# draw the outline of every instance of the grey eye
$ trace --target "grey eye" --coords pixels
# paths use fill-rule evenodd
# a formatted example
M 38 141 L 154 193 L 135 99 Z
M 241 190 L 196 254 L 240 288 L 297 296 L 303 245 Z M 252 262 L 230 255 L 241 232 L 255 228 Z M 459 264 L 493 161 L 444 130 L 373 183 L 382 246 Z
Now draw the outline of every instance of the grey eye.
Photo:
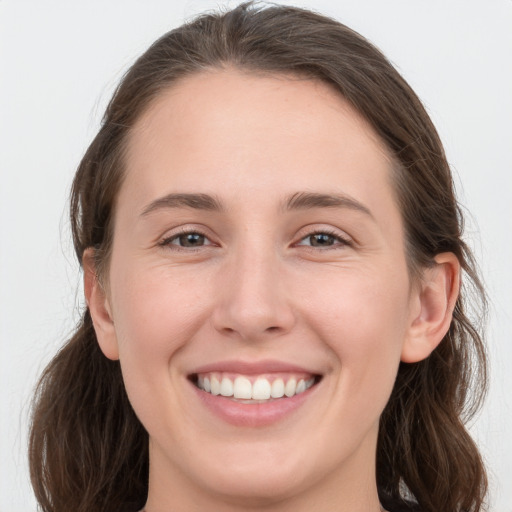
M 181 246 L 182 247 L 197 247 L 201 246 L 206 245 L 206 237 L 199 233 L 186 233 L 180 235 L 173 238 L 171 242 L 172 244 Z
M 300 241 L 298 245 L 304 246 L 317 247 L 330 247 L 337 244 L 343 244 L 344 242 L 340 237 L 327 233 L 320 232 L 311 234 L 305 237 Z
M 332 235 L 325 233 L 319 233 L 310 235 L 305 239 L 309 239 L 310 245 L 314 247 L 319 247 L 332 246 L 337 242 L 337 238 Z

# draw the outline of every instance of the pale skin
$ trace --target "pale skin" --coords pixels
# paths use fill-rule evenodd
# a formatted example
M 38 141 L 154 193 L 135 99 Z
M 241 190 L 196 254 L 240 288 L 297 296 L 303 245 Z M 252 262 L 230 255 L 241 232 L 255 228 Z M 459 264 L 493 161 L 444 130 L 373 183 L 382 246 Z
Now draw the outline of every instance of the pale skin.
M 150 437 L 150 479 L 146 512 L 238 511 L 242 509 L 266 511 L 375 512 L 380 511 L 375 478 L 375 456 L 379 417 L 390 395 L 400 360 L 413 363 L 428 357 L 448 330 L 459 288 L 459 264 L 453 253 L 440 254 L 419 281 L 412 281 L 407 268 L 402 220 L 392 189 L 390 155 L 370 126 L 340 95 L 321 82 L 285 77 L 257 76 L 232 69 L 205 72 L 187 77 L 159 96 L 138 121 L 132 133 L 126 160 L 126 175 L 116 205 L 113 247 L 107 275 L 98 280 L 90 248 L 84 255 L 85 291 L 101 350 L 110 359 L 120 359 L 129 399 Z M 268 425 L 255 427 L 229 424 L 202 404 L 189 376 L 200 366 L 221 361 L 259 362 L 271 359 L 302 367 L 321 377 L 299 408 Z M 211 197 L 215 205 L 190 202 L 198 194 Z

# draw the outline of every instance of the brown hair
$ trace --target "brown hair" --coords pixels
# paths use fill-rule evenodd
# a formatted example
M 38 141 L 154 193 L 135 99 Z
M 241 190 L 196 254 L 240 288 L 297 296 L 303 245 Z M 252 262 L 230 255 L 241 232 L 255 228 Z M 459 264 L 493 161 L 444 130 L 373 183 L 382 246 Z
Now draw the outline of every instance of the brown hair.
M 462 424 L 476 412 L 485 391 L 486 375 L 484 348 L 478 321 L 485 309 L 485 297 L 470 251 L 462 239 L 462 215 L 455 198 L 450 170 L 438 134 L 417 96 L 379 50 L 354 31 L 334 20 L 302 9 L 282 6 L 260 7 L 249 2 L 223 14 L 206 14 L 164 35 L 149 48 L 126 73 L 107 108 L 101 128 L 85 154 L 75 176 L 71 197 L 71 221 L 76 254 L 80 263 L 85 249 L 94 246 L 99 276 L 107 274 L 115 200 L 123 179 L 125 144 L 130 131 L 152 100 L 177 80 L 198 71 L 229 66 L 253 72 L 304 76 L 330 83 L 366 118 L 388 147 L 395 160 L 394 183 L 405 226 L 409 264 L 413 275 L 432 263 L 434 255 L 448 251 L 455 253 L 464 271 L 462 288 L 448 334 L 429 358 L 416 364 L 401 363 L 391 398 L 381 418 L 377 455 L 377 483 L 383 506 L 390 507 L 403 502 L 418 503 L 423 512 L 482 512 L 486 490 L 486 475 L 479 452 Z M 130 405 L 124 389 L 119 363 L 105 359 L 99 348 L 87 309 L 76 332 L 51 362 L 41 377 L 34 404 L 29 451 L 32 483 L 41 509 L 47 512 L 137 510 L 146 502 L 148 473 L 148 437 Z M 465 313 L 469 296 L 475 319 L 473 324 Z

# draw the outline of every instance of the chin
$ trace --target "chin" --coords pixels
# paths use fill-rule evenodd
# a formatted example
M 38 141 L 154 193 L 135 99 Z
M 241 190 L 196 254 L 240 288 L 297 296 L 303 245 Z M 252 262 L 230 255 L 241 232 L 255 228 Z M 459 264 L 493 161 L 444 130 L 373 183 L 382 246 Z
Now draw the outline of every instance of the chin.
M 246 506 L 250 505 L 264 507 L 298 494 L 305 488 L 305 481 L 297 471 L 293 472 L 281 470 L 275 471 L 266 466 L 252 469 L 247 468 L 243 471 L 233 470 L 224 472 L 222 476 L 217 475 L 213 478 L 209 478 L 204 482 L 211 492 L 223 497 L 226 502 L 241 503 Z
M 318 470 L 321 466 L 320 461 L 313 456 L 306 444 L 292 447 L 281 439 L 280 443 L 252 443 L 245 447 L 239 442 L 231 446 L 232 450 L 224 448 L 222 458 L 212 453 L 195 468 L 196 477 L 200 475 L 204 488 L 207 492 L 222 496 L 224 501 L 235 502 L 241 501 L 246 507 L 250 502 L 255 506 L 263 506 L 282 501 L 301 494 L 310 486 L 313 486 L 323 479 L 324 473 Z

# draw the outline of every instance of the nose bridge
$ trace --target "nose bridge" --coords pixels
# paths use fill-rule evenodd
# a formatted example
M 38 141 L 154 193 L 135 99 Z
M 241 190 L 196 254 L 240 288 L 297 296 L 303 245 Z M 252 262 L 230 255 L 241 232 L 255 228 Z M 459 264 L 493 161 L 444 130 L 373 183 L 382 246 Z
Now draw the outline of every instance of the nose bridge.
M 255 340 L 273 334 L 282 334 L 290 329 L 294 322 L 294 316 L 283 281 L 284 277 L 282 260 L 272 243 L 268 239 L 260 243 L 248 243 L 242 244 L 229 255 L 223 273 L 222 281 L 219 285 L 219 298 L 214 316 L 216 328 L 223 332 L 236 333 L 244 339 Z

